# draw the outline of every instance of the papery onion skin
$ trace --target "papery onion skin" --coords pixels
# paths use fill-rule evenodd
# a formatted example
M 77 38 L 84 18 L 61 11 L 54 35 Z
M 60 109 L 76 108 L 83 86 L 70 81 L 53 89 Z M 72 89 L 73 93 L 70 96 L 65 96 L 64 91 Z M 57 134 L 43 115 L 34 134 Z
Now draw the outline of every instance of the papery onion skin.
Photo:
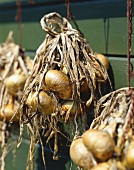
M 94 54 L 104 66 L 106 69 L 107 71 L 109 68 L 109 62 L 107 58 L 107 57 L 102 54 L 95 52 Z M 99 64 L 98 63 L 98 65 L 99 65 Z
M 127 167 L 127 168 L 132 170 L 133 168 L 134 170 L 134 141 L 132 141 L 128 144 L 129 145 L 125 147 L 127 147 L 125 152 L 124 153 L 122 161 L 123 165 Z
M 2 120 L 6 120 L 4 121 L 9 122 L 12 118 L 14 115 L 17 108 L 14 104 L 10 103 L 7 104 L 3 106 L 2 107 L 0 110 L 0 119 Z M 19 120 L 19 115 L 15 115 L 15 117 L 13 119 L 14 122 L 18 122 Z
M 93 170 L 111 170 L 113 169 L 109 167 L 112 167 L 106 162 L 102 162 L 104 163 L 100 163 L 96 165 L 92 168 L 90 169 Z
M 68 76 L 60 71 L 58 70 L 50 70 L 46 73 L 45 78 L 45 84 L 47 89 L 50 90 L 54 91 L 58 98 L 59 97 L 61 99 L 66 99 L 71 98 L 72 93 L 72 89 L 71 82 Z
M 93 168 L 93 164 L 92 160 L 93 156 L 90 151 L 89 152 L 83 143 L 82 139 L 80 138 L 79 138 L 75 140 L 71 143 L 70 150 L 70 155 L 71 159 L 76 165 L 80 167 L 84 170 L 89 170 L 92 166 Z
M 48 94 L 43 91 L 42 90 L 39 94 L 39 103 L 41 110 L 41 112 L 45 115 L 49 115 L 53 113 L 54 107 L 54 103 L 52 99 Z
M 93 153 L 94 157 L 95 157 L 101 161 L 105 161 L 109 159 L 111 157 L 112 157 L 114 150 L 115 144 L 113 139 L 107 132 L 99 130 L 92 129 L 88 129 L 90 130 L 85 131 L 82 136 L 83 142 L 86 147 Z
M 32 111 L 36 111 L 38 106 L 38 108 L 39 108 L 41 112 L 45 115 L 51 115 L 49 114 L 53 113 L 54 105 L 54 103 L 52 99 L 46 92 L 42 91 L 39 92 L 39 97 L 37 93 L 38 92 L 32 92 L 34 91 L 30 92 L 26 101 L 26 103 L 28 106 Z
M 29 108 L 33 111 L 36 111 L 37 109 L 38 104 L 37 103 L 37 93 L 35 91 L 31 91 L 28 95 L 27 100 L 26 98 L 26 103 Z
M 106 57 L 102 54 L 95 52 L 94 55 L 98 58 L 96 59 L 100 59 L 99 60 L 103 65 L 108 72 L 109 66 L 109 62 L 107 58 L 108 57 Z M 103 77 L 101 73 L 96 69 L 94 68 L 96 74 L 99 79 L 103 79 Z M 97 61 L 95 61 L 95 63 L 100 69 L 101 71 L 102 69 L 102 68 L 99 62 Z
M 22 74 L 14 73 L 16 74 L 13 74 L 10 76 L 6 78 L 4 82 L 7 89 L 8 89 L 9 93 L 16 95 L 16 94 L 18 91 L 19 90 L 23 90 L 26 79 L 26 76 Z
M 73 116 L 77 113 L 78 114 L 82 113 L 81 112 L 80 108 L 78 108 L 76 107 L 76 103 L 75 103 L 72 101 L 67 101 L 63 103 L 62 106 L 63 111 L 67 112 L 70 108 L 71 109 L 70 114 L 70 116 Z

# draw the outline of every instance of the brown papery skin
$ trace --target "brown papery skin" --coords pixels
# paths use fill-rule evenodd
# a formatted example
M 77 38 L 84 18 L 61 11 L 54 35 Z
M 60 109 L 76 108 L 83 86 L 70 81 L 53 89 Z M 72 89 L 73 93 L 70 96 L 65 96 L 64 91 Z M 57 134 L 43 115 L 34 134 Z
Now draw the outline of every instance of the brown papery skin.
M 68 76 L 60 71 L 58 70 L 50 70 L 46 73 L 45 78 L 45 84 L 47 89 L 52 91 L 55 92 L 55 93 L 57 96 L 58 97 L 61 99 L 67 99 L 71 97 L 72 93 L 72 89 L 71 82 Z
M 82 139 L 85 146 L 93 153 L 94 157 L 95 157 L 101 161 L 105 161 L 109 159 L 113 155 L 114 149 L 115 144 L 113 139 L 112 138 L 107 132 L 99 130 L 92 129 L 88 129 L 90 130 L 85 131 L 82 136 Z
M 80 167 L 84 170 L 89 170 L 93 165 L 92 159 L 93 157 L 90 151 L 89 152 L 83 143 L 82 139 L 80 138 L 75 140 L 74 140 L 71 145 L 70 148 L 70 155 L 71 159 L 76 165 Z

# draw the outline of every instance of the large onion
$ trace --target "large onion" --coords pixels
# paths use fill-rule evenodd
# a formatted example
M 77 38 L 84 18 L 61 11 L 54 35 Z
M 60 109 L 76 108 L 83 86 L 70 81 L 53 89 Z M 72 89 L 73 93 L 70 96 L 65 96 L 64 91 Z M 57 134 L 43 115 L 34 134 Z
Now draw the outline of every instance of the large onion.
M 26 80 L 26 76 L 22 74 L 14 73 L 16 74 L 14 74 L 10 76 L 5 79 L 5 83 L 6 87 L 11 94 L 16 94 L 19 90 L 23 90 L 24 85 Z
M 48 90 L 52 90 L 57 96 L 58 97 L 62 99 L 66 99 L 70 98 L 72 94 L 72 90 L 71 81 L 70 81 L 68 76 L 62 72 L 57 70 L 50 70 L 46 73 L 45 78 L 45 83 L 46 87 Z
M 42 91 L 39 92 L 39 96 L 37 96 L 37 92 L 32 92 L 34 91 L 30 92 L 26 101 L 26 103 L 31 110 L 35 111 L 37 108 L 38 106 L 39 108 L 43 114 L 48 115 L 52 113 L 53 113 L 54 105 L 54 103 L 52 99 L 46 92 Z
M 5 119 L 5 121 L 9 122 L 12 118 L 14 115 L 17 108 L 15 104 L 11 103 L 9 103 L 7 104 L 2 106 L 2 108 L 0 110 L 0 118 L 1 120 Z M 14 118 L 13 117 L 13 121 L 18 122 L 19 120 L 19 115 L 16 114 Z
M 105 161 L 111 157 L 114 151 L 114 148 L 115 144 L 113 139 L 107 132 L 99 130 L 92 129 L 88 129 L 90 130 L 85 131 L 82 136 L 83 142 L 86 147 L 92 152 L 95 157 L 102 161 Z
M 94 158 L 90 151 L 89 152 L 83 143 L 82 139 L 80 138 L 75 140 L 74 140 L 71 145 L 70 148 L 70 155 L 71 159 L 76 165 L 80 167 L 84 170 L 88 170 L 94 165 L 93 162 Z
M 124 165 L 129 169 L 134 169 L 134 141 L 131 141 L 128 145 L 127 147 L 126 145 L 126 149 L 123 156 L 123 161 L 122 159 L 123 165 Z

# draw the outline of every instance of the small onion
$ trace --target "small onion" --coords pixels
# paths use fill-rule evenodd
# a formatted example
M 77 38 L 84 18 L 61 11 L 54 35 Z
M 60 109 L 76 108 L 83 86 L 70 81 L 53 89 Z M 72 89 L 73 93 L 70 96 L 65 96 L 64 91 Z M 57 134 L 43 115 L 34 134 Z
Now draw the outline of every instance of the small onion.
M 106 57 L 102 54 L 98 53 L 94 53 L 95 57 L 96 56 L 106 69 L 107 71 L 109 67 L 109 62 L 107 58 L 108 57 Z M 101 79 L 103 78 L 100 72 L 96 69 L 95 68 L 95 72 L 98 78 Z M 95 64 L 101 69 L 102 69 L 102 68 L 98 62 L 96 60 Z
M 15 95 L 19 90 L 23 90 L 26 79 L 26 76 L 22 74 L 14 73 L 16 74 L 13 74 L 5 79 L 5 85 L 8 90 L 10 93 Z
M 52 99 L 48 94 L 43 91 L 42 90 L 39 94 L 39 103 L 41 110 L 44 115 L 48 115 L 52 113 L 53 113 L 54 105 L 54 103 Z
M 14 115 L 17 108 L 13 103 L 9 103 L 3 106 L 2 107 L 0 110 L 0 119 L 4 120 L 2 119 L 4 119 L 8 122 L 11 120 Z M 18 122 L 19 120 L 19 115 L 15 115 L 15 117 L 13 119 L 14 122 Z
M 115 144 L 113 139 L 107 132 L 99 130 L 92 129 L 88 129 L 90 130 L 85 131 L 82 136 L 83 142 L 86 147 L 93 153 L 94 157 L 98 158 L 101 161 L 105 161 L 111 157 L 114 151 L 114 148 Z
M 125 146 L 127 147 L 125 153 L 124 153 L 122 162 L 124 166 L 125 166 L 129 169 L 134 169 L 134 141 L 131 141 L 129 145 L 130 146 Z
M 39 105 L 39 108 L 43 114 L 48 115 L 52 113 L 53 113 L 54 105 L 54 103 L 52 99 L 46 92 L 42 91 L 39 92 L 39 97 L 36 95 L 38 95 L 37 92 L 32 92 L 34 91 L 30 92 L 26 101 L 26 105 L 27 104 L 29 108 L 31 108 L 32 111 L 35 111 Z
M 107 58 L 107 57 L 102 54 L 95 52 L 94 54 L 104 66 L 106 69 L 107 71 L 109 67 L 109 62 Z M 98 64 L 99 66 L 99 63 Z
M 38 106 L 37 103 L 37 93 L 33 91 L 31 91 L 28 96 L 26 100 L 26 103 L 31 110 L 34 111 L 36 110 Z
M 72 161 L 78 166 L 84 170 L 89 170 L 92 166 L 93 168 L 94 163 L 93 165 L 93 160 L 94 158 L 90 151 L 87 150 L 87 149 L 83 143 L 82 139 L 80 138 L 75 140 L 71 143 L 70 150 L 70 156 Z
M 75 103 L 72 101 L 67 101 L 63 103 L 62 106 L 63 111 L 67 112 L 70 108 L 71 109 L 70 112 L 70 116 L 74 116 L 76 114 L 76 110 L 77 110 L 77 114 L 80 114 L 81 112 L 80 108 L 76 108 L 76 103 Z
M 49 90 L 53 90 L 57 96 L 58 97 L 62 99 L 67 99 L 71 97 L 72 93 L 72 89 L 71 82 L 68 76 L 60 71 L 56 70 L 50 70 L 46 73 L 45 78 L 45 84 L 47 89 Z
M 92 168 L 90 169 L 93 170 L 113 170 L 111 166 L 106 162 L 102 162 L 104 163 L 100 163 L 96 165 Z

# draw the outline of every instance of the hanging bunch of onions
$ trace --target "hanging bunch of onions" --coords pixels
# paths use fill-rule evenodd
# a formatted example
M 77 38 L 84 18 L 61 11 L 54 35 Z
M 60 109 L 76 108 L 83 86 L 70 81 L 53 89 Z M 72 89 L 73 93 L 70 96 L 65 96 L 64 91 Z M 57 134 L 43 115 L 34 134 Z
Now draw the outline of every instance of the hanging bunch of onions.
M 111 88 L 111 85 L 107 71 L 104 64 L 93 54 L 93 52 L 88 43 L 81 33 L 72 27 L 66 18 L 62 18 L 58 13 L 54 12 L 42 17 L 41 22 L 42 29 L 47 33 L 45 39 L 36 52 L 34 60 L 33 68 L 29 77 L 26 82 L 24 90 L 20 108 L 19 110 L 21 118 L 21 123 L 27 122 L 31 121 L 32 125 L 28 124 L 30 130 L 31 128 L 31 133 L 32 147 L 34 143 L 32 136 L 36 137 L 36 139 L 41 140 L 38 131 L 43 130 L 48 139 L 47 142 L 54 136 L 54 154 L 53 158 L 58 159 L 57 153 L 58 149 L 57 142 L 58 144 L 58 134 L 60 127 L 58 126 L 63 124 L 70 125 L 74 121 L 76 127 L 79 126 L 79 128 L 72 128 L 76 130 L 76 134 L 80 133 L 86 128 L 82 124 L 78 125 L 78 121 L 82 119 L 86 120 L 86 116 L 94 105 L 96 105 L 97 100 L 101 97 L 101 87 L 103 83 L 103 88 L 107 83 Z M 50 99 L 46 108 L 42 109 L 40 100 L 41 96 L 41 92 L 45 94 Z M 75 136 L 69 136 L 70 140 Z M 21 142 L 21 133 L 20 135 L 20 144 Z M 47 112 L 49 109 L 49 115 Z M 29 154 L 33 154 L 30 151 Z M 32 159 L 33 155 L 30 156 Z
M 7 154 L 7 143 L 11 133 L 16 129 L 17 131 L 18 127 L 20 118 L 20 117 L 19 113 L 15 114 L 17 110 L 19 107 L 22 96 L 25 83 L 26 80 L 29 75 L 33 61 L 29 57 L 24 55 L 24 53 L 23 49 L 20 49 L 19 45 L 15 45 L 13 38 L 13 32 L 11 31 L 8 36 L 6 42 L 0 44 L 0 122 L 2 122 L 1 129 L 0 134 L 1 132 L 1 140 L 0 140 L 2 148 L 1 160 L 3 160 L 1 163 L 1 168 L 4 168 L 5 164 L 4 161 Z M 11 122 L 12 124 L 9 123 Z M 13 128 L 16 127 L 17 127 L 17 128 Z
M 129 90 L 129 88 L 122 88 L 107 94 L 100 98 L 100 99 L 97 104 L 97 106 L 94 112 L 95 113 L 95 117 L 89 129 L 84 132 L 81 137 L 83 141 L 84 146 L 88 149 L 87 150 L 91 152 L 96 161 L 96 166 L 95 164 L 92 168 L 93 170 L 100 169 L 104 169 L 115 168 L 119 170 L 126 170 L 128 169 L 133 170 L 134 168 L 134 133 L 133 129 L 134 123 L 133 117 L 134 103 L 134 89 L 132 86 Z
M 15 112 L 19 106 L 21 100 L 25 82 L 31 70 L 30 66 L 28 69 L 27 65 L 28 63 L 27 62 L 32 65 L 32 60 L 27 56 L 24 55 L 24 51 L 17 45 L 14 42 L 13 38 L 13 34 L 12 30 L 9 34 L 5 43 L 1 44 L 0 57 L 0 75 L 1 83 L 0 96 L 1 94 L 0 103 L 0 119 L 3 119 L 5 116 L 5 120 L 8 122 L 10 121 L 9 116 L 11 119 L 15 113 Z M 7 120 L 6 118 L 7 116 Z

